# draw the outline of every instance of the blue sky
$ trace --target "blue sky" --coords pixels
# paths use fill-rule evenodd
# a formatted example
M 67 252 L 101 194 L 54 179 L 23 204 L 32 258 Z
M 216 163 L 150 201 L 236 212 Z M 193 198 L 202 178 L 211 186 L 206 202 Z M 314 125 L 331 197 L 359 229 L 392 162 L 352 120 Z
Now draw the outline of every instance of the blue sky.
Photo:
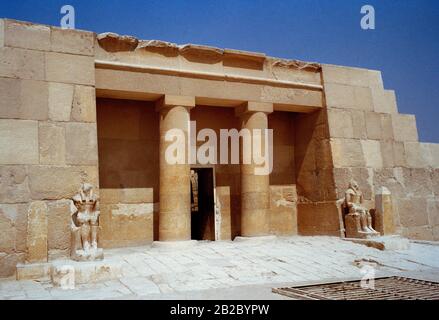
M 117 33 L 133 35 L 143 39 L 158 39 L 180 43 L 193 43 L 261 52 L 273 56 L 382 70 L 385 88 L 397 90 L 399 112 L 416 114 L 420 140 L 427 142 L 439 142 L 439 1 L 435 0 L 299 0 L 176 0 L 172 1 L 156 0 L 1 0 L 0 17 L 4 17 L 53 25 L 59 25 L 61 17 L 60 11 L 61 5 L 72 4 L 76 11 L 76 28 L 99 32 L 112 31 Z M 376 30 L 365 31 L 360 28 L 361 6 L 367 4 L 373 5 L 376 12 Z

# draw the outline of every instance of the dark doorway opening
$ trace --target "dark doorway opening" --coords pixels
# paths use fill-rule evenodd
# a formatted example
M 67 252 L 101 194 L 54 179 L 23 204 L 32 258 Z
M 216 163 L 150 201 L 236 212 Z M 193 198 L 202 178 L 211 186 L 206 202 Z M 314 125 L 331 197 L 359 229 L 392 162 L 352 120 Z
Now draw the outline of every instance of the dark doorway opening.
M 214 202 L 214 175 L 213 168 L 191 168 L 191 238 L 194 240 L 215 240 L 215 225 Z

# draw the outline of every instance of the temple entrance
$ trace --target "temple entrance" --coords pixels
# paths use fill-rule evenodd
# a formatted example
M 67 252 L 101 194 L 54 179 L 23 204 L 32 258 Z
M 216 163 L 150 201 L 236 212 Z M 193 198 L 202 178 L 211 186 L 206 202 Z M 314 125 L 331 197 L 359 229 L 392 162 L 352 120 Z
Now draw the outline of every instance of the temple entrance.
M 191 238 L 194 240 L 215 240 L 215 216 L 214 193 L 214 172 L 213 168 L 191 168 Z

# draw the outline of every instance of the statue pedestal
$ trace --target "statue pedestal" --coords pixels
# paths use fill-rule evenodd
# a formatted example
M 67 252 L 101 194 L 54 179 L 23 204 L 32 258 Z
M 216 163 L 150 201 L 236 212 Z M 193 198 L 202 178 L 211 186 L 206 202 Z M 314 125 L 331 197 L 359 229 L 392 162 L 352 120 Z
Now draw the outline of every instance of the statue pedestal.
M 104 256 L 103 250 L 102 248 L 99 248 L 95 249 L 91 249 L 86 251 L 84 250 L 78 250 L 74 253 L 72 254 L 71 259 L 75 261 L 90 261 L 103 260 Z
M 380 233 L 375 231 L 376 232 L 367 232 L 361 231 L 360 218 L 360 217 L 355 215 L 349 214 L 348 213 L 345 217 L 345 224 L 346 238 L 370 239 L 380 236 Z

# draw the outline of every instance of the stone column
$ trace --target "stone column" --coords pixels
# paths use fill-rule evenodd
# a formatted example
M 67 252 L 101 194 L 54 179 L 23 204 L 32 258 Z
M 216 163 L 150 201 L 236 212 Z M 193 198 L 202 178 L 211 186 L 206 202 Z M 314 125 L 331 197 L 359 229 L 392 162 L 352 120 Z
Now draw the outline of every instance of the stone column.
M 188 154 L 188 142 L 190 122 L 190 109 L 195 106 L 195 97 L 175 96 L 166 95 L 157 102 L 156 108 L 160 113 L 160 139 L 159 154 L 160 176 L 159 199 L 160 203 L 159 222 L 159 241 L 179 241 L 191 239 L 191 211 L 190 188 L 190 168 Z M 185 154 L 184 164 L 170 164 L 165 157 L 166 150 L 170 145 L 174 145 L 179 145 Z M 185 134 L 184 141 L 166 141 L 165 137 L 167 132 L 172 129 L 178 129 Z
M 252 155 L 252 148 L 246 148 L 241 144 L 241 161 L 247 156 L 251 160 L 251 164 L 245 164 L 241 162 L 241 235 L 247 237 L 269 235 L 269 221 L 268 217 L 270 189 L 269 188 L 269 175 L 255 175 L 255 168 L 259 166 L 254 163 Z M 248 102 L 244 105 L 237 108 L 235 114 L 241 118 L 241 129 L 249 129 L 253 140 L 253 129 L 268 129 L 268 119 L 267 115 L 273 111 L 273 105 L 269 103 Z M 262 155 L 264 155 L 265 138 L 263 134 L 262 139 Z

